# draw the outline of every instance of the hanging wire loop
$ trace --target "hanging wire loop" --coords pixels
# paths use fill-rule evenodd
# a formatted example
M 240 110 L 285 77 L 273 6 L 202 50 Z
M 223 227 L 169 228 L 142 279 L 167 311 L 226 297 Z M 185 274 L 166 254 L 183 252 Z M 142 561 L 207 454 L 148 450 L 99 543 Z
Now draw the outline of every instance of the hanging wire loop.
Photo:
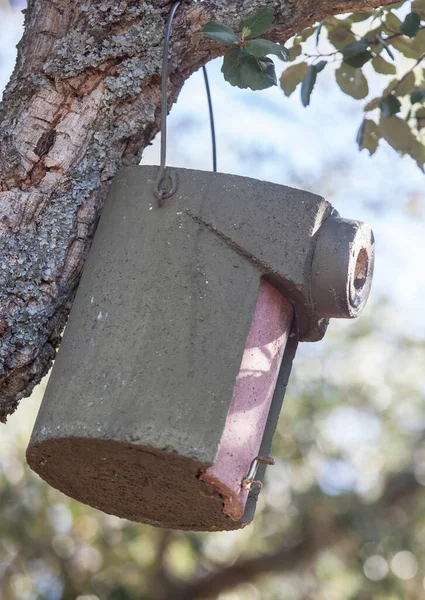
M 207 70 L 205 66 L 202 67 L 207 97 L 209 111 L 210 127 L 211 135 L 212 153 L 213 171 L 217 173 L 217 157 L 216 140 L 214 120 L 213 107 L 211 94 L 208 77 Z
M 175 194 L 178 188 L 178 180 L 176 171 L 166 167 L 167 131 L 167 94 L 168 72 L 168 63 L 169 45 L 171 33 L 172 23 L 177 9 L 182 1 L 177 1 L 173 5 L 167 20 L 164 39 L 162 66 L 161 91 L 161 134 L 160 167 L 153 188 L 154 195 L 158 200 L 158 205 L 161 206 L 163 200 L 170 198 Z M 210 89 L 206 67 L 203 65 L 203 71 L 208 103 L 212 145 L 213 171 L 217 172 L 217 153 L 213 109 Z
M 161 138 L 160 165 L 158 175 L 153 188 L 154 195 L 158 200 L 160 206 L 162 201 L 169 198 L 175 194 L 178 187 L 177 174 L 174 170 L 166 168 L 166 155 L 167 133 L 166 129 L 167 123 L 167 94 L 168 72 L 168 60 L 169 46 L 172 24 L 175 13 L 181 2 L 177 1 L 173 5 L 168 18 L 165 30 L 165 34 L 163 50 L 162 69 L 161 92 Z

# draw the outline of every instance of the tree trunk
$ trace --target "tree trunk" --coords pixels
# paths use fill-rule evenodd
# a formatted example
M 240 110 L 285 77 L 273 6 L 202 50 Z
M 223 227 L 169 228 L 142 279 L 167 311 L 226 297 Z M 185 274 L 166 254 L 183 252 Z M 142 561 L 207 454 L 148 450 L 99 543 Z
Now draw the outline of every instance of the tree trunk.
M 0 108 L 0 335 L 0 419 L 5 421 L 23 396 L 28 395 L 51 365 L 72 301 L 108 187 L 119 166 L 138 163 L 142 151 L 158 131 L 159 121 L 161 60 L 165 21 L 172 5 L 161 0 L 29 0 L 25 23 L 25 33 L 18 47 L 18 60 Z M 270 37 L 282 42 L 308 25 L 328 15 L 359 10 L 391 2 L 387 0 L 289 0 L 281 2 L 266 0 L 218 0 L 180 5 L 173 26 L 170 62 L 169 105 L 173 103 L 188 76 L 212 58 L 223 53 L 224 48 L 200 36 L 203 25 L 210 20 L 222 22 L 233 28 L 243 17 L 264 6 L 274 7 L 276 27 Z

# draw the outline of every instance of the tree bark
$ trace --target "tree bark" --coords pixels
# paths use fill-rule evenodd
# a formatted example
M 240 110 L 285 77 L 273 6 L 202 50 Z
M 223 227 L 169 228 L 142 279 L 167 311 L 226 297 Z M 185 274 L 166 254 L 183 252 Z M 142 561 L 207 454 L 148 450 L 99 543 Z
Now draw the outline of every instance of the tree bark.
M 18 47 L 17 63 L 0 108 L 0 418 L 4 422 L 23 396 L 28 395 L 51 365 L 73 298 L 109 184 L 120 166 L 138 163 L 143 149 L 158 131 L 159 121 L 161 57 L 165 22 L 171 6 L 163 0 L 29 0 L 23 37 Z M 296 32 L 328 15 L 359 10 L 390 3 L 386 0 L 216 0 L 181 5 L 175 17 L 171 47 L 169 85 L 169 106 L 175 101 L 185 80 L 202 65 L 224 52 L 224 48 L 202 37 L 199 32 L 208 20 L 216 20 L 234 28 L 241 18 L 264 6 L 274 7 L 277 26 L 271 34 L 273 39 L 283 42 Z

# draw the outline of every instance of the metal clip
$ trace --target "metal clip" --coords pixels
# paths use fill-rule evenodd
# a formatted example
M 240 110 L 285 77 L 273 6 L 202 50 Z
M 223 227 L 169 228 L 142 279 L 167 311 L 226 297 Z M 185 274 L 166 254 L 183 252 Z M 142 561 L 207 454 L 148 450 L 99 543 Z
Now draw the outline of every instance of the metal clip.
M 250 491 L 252 486 L 252 485 L 256 484 L 262 487 L 262 482 L 258 480 L 255 480 L 258 468 L 260 464 L 273 465 L 275 464 L 275 460 L 271 457 L 267 457 L 257 456 L 252 462 L 248 473 L 246 477 L 242 480 L 241 485 L 242 489 Z

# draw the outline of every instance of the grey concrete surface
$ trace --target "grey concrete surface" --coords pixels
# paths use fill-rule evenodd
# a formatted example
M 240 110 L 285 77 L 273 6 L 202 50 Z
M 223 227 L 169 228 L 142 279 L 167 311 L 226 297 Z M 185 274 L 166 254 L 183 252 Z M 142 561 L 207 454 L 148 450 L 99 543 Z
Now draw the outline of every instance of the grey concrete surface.
M 162 208 L 155 208 L 152 190 L 158 167 L 130 167 L 120 172 L 114 181 L 101 218 L 27 452 L 28 464 L 51 485 L 92 506 L 130 519 L 178 529 L 209 530 L 240 528 L 252 518 L 256 499 L 251 498 L 246 516 L 238 523 L 222 516 L 220 496 L 197 479 L 199 472 L 214 463 L 256 303 L 260 278 L 267 277 L 294 305 L 297 327 L 293 337 L 312 341 L 323 337 L 329 315 L 316 313 L 311 295 L 311 271 L 317 236 L 324 221 L 338 216 L 329 204 L 318 196 L 283 186 L 230 175 L 178 169 L 179 190 Z M 271 410 L 265 445 L 269 448 L 293 357 L 285 362 Z

